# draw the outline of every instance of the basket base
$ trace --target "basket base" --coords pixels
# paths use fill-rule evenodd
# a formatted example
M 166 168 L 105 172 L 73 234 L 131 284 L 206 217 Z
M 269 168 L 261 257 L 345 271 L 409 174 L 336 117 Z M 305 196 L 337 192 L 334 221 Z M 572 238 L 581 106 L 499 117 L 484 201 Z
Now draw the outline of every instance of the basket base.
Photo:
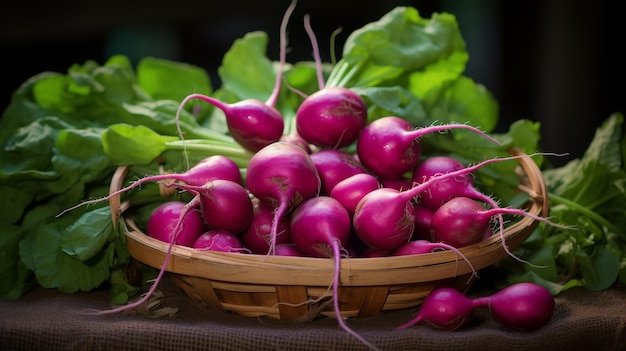
M 265 316 L 282 320 L 311 320 L 323 316 L 336 318 L 331 304 L 332 290 L 327 287 L 293 286 L 281 285 L 277 286 L 223 282 L 173 273 L 169 273 L 175 283 L 192 299 L 203 306 L 250 317 L 260 317 Z M 433 282 L 397 285 L 371 286 L 351 286 L 339 288 L 341 316 L 345 318 L 375 316 L 390 310 L 418 307 L 432 290 L 439 287 L 452 287 L 466 294 L 475 279 L 469 274 L 457 277 Z

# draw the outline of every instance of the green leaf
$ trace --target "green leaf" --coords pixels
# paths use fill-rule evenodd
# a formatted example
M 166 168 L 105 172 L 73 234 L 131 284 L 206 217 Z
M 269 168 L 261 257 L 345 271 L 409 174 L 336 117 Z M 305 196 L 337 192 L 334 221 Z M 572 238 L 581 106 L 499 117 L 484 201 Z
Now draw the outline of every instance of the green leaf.
M 24 234 L 18 226 L 5 226 L 0 237 L 0 299 L 5 300 L 16 300 L 35 285 L 32 273 L 19 259 L 18 249 L 20 241 Z
M 219 75 L 222 81 L 222 88 L 232 92 L 237 96 L 237 100 L 248 99 L 256 99 L 264 102 L 271 94 L 274 88 L 276 79 L 276 72 L 272 63 L 266 56 L 266 51 L 268 40 L 267 33 L 256 31 L 245 34 L 242 38 L 236 39 L 230 48 L 224 56 L 222 63 L 218 70 Z
M 133 126 L 125 124 L 117 124 L 109 127 L 104 133 L 102 138 L 104 151 L 113 162 L 120 165 L 127 164 L 147 164 L 151 162 L 161 154 L 165 149 L 165 142 L 177 140 L 177 137 L 161 136 L 145 126 Z
M 446 90 L 436 93 L 437 99 L 428 99 L 436 91 L 431 91 L 426 94 L 427 109 L 429 110 L 429 118 L 433 121 L 446 124 L 451 122 L 468 124 L 481 129 L 486 132 L 492 132 L 496 125 L 498 120 L 499 107 L 492 95 L 484 86 L 477 84 L 471 79 L 467 77 L 460 77 L 446 85 Z
M 365 100 L 367 105 L 370 106 L 368 112 L 368 123 L 378 118 L 391 115 L 402 116 L 408 121 L 414 125 L 419 125 L 425 118 L 426 114 L 418 98 L 402 87 L 397 86 L 395 87 L 354 87 L 350 89 L 362 96 Z
M 344 45 L 343 57 L 331 73 L 326 86 L 342 86 L 346 87 L 365 86 L 382 86 L 399 85 L 406 86 L 403 82 L 410 73 L 423 70 L 442 61 L 449 61 L 448 65 L 462 65 L 452 71 L 463 72 L 467 58 L 465 44 L 458 27 L 455 16 L 447 13 L 434 13 L 429 20 L 421 17 L 414 7 L 396 7 L 378 20 L 368 24 L 350 34 Z M 376 75 L 368 74 L 369 71 L 376 72 Z M 373 81 L 370 77 L 377 77 Z
M 61 291 L 69 293 L 80 291 L 90 291 L 100 286 L 109 277 L 112 254 L 114 247 L 110 245 L 86 262 L 82 262 L 76 258 L 69 255 L 62 251 L 59 244 L 63 230 L 58 223 L 49 223 L 31 229 L 27 236 L 20 242 L 19 249 L 20 256 L 25 265 L 34 272 L 38 283 L 44 288 L 57 288 Z
M 138 62 L 137 69 L 137 82 L 140 87 L 155 100 L 168 100 L 181 101 L 188 95 L 195 93 L 209 95 L 212 91 L 210 79 L 205 69 L 194 65 L 163 59 L 152 57 L 145 57 Z
M 107 206 L 83 214 L 75 223 L 71 225 L 62 233 L 59 245 L 62 251 L 71 256 L 76 258 L 82 262 L 89 260 L 97 254 L 112 237 L 113 229 L 110 208 Z
M 601 246 L 599 246 L 594 248 L 593 254 L 589 255 L 585 253 L 579 252 L 576 256 L 582 271 L 582 277 L 585 287 L 592 291 L 599 291 L 604 290 L 612 286 L 615 282 L 617 278 L 620 264 L 619 259 L 613 252 Z

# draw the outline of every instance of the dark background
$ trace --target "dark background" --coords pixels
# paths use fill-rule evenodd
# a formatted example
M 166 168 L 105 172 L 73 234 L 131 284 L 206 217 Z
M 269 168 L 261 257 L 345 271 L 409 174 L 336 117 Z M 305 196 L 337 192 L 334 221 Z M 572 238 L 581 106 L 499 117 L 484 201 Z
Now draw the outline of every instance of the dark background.
M 327 42 L 331 32 L 341 26 L 344 30 L 337 40 L 339 54 L 344 40 L 351 31 L 376 20 L 397 5 L 415 6 L 425 18 L 436 12 L 450 12 L 456 16 L 470 55 L 466 74 L 489 89 L 500 103 L 500 122 L 497 131 L 505 131 L 512 121 L 525 118 L 541 122 L 543 148 L 547 151 L 571 154 L 553 161 L 560 164 L 583 153 L 600 123 L 613 112 L 626 112 L 624 81 L 624 31 L 616 1 L 569 1 L 563 0 L 527 1 L 515 0 L 365 1 L 361 0 L 333 1 L 300 0 L 289 24 L 289 62 L 311 58 L 310 42 L 302 26 L 302 16 L 308 12 L 320 43 Z M 43 71 L 65 72 L 70 65 L 92 59 L 102 64 L 111 54 L 124 53 L 135 62 L 143 56 L 150 55 L 191 63 L 208 69 L 216 86 L 220 83 L 215 73 L 222 57 L 234 40 L 251 31 L 260 30 L 269 33 L 268 56 L 277 60 L 279 27 L 282 16 L 290 1 L 211 1 L 187 0 L 171 1 L 155 0 L 92 2 L 63 0 L 56 2 L 17 2 L 0 12 L 0 52 L 3 71 L 1 82 L 0 107 L 4 110 L 13 91 L 28 78 Z M 322 59 L 329 60 L 328 46 L 321 45 Z

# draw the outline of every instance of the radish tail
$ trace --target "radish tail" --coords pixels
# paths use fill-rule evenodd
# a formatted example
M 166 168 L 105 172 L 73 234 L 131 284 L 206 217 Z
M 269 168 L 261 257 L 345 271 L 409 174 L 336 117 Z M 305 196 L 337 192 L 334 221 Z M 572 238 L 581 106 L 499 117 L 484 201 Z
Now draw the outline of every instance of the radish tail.
M 286 60 L 286 53 L 287 37 L 286 33 L 288 21 L 297 3 L 297 0 L 292 0 L 291 4 L 287 9 L 283 17 L 280 28 L 280 43 L 279 66 L 274 88 L 272 93 L 266 102 L 267 106 L 275 107 L 280 92 L 280 88 L 283 78 L 283 73 L 284 67 Z
M 320 90 L 324 89 L 325 85 L 321 63 L 321 56 L 320 58 L 318 43 L 314 32 L 310 24 L 310 15 L 306 14 L 304 17 L 304 23 L 306 31 L 310 39 L 312 45 L 314 58 L 316 67 L 319 89 Z
M 339 278 L 341 267 L 341 245 L 339 240 L 333 240 L 331 244 L 331 250 L 333 251 L 334 269 L 335 271 L 333 281 L 333 305 L 337 320 L 340 326 L 348 333 L 356 338 L 371 349 L 374 350 L 380 350 L 380 349 L 365 339 L 356 332 L 349 327 L 345 322 L 340 313 L 339 302 L 338 295 L 339 297 Z

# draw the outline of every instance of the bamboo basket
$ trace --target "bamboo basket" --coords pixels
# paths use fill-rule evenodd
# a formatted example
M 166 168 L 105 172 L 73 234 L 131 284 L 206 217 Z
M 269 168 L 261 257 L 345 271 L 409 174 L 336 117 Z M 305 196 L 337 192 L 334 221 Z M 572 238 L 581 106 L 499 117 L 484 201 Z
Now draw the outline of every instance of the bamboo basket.
M 273 256 L 196 250 L 174 244 L 169 262 L 166 269 L 180 288 L 190 297 L 201 304 L 245 316 L 254 317 L 267 316 L 281 320 L 312 319 L 320 315 L 335 316 L 332 307 L 327 302 L 332 296 L 333 263 L 331 259 L 302 257 Z M 447 250 L 426 254 L 394 257 L 342 259 L 340 276 L 339 301 L 342 317 L 365 317 L 378 315 L 386 311 L 418 307 L 427 295 L 437 287 L 452 287 L 464 293 L 468 291 L 474 279 L 471 268 L 466 261 L 452 251 Z M 132 219 L 122 216 L 129 203 L 121 203 L 119 195 L 109 200 L 114 224 L 125 220 L 127 247 L 132 258 L 144 264 L 159 269 L 163 266 L 169 244 L 149 237 L 143 233 Z M 547 190 L 541 171 L 531 158 L 520 158 L 518 170 L 520 181 L 519 190 L 528 194 L 529 200 L 524 208 L 531 214 L 544 216 L 548 214 Z M 484 241 L 460 249 L 476 270 L 490 266 L 506 256 L 499 234 Z M 523 217 L 505 229 L 504 238 L 510 250 L 514 250 L 526 240 L 539 223 L 528 217 Z M 121 188 L 129 168 L 122 166 L 117 169 L 112 179 L 111 193 Z M 522 154 L 518 150 L 512 154 Z

